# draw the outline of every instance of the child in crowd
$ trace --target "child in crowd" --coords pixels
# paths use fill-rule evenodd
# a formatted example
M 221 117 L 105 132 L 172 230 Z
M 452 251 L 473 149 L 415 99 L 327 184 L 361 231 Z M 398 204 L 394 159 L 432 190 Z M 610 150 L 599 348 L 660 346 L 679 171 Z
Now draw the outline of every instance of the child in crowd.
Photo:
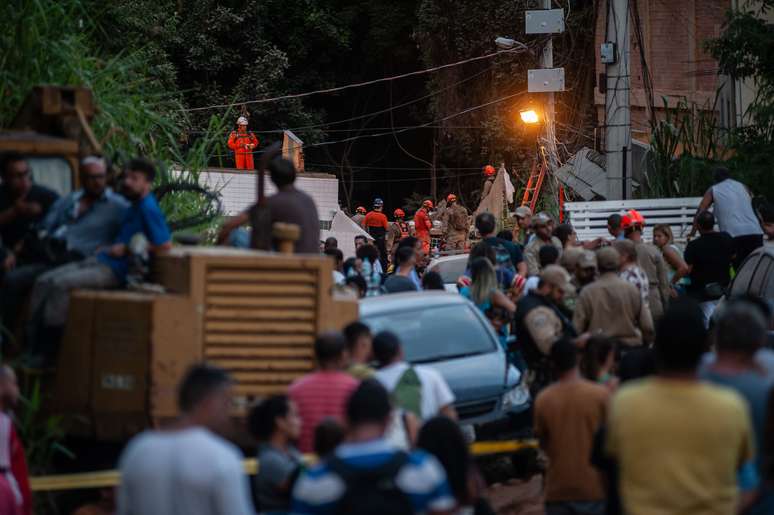
M 277 395 L 268 398 L 253 408 L 248 416 L 248 430 L 259 442 L 257 459 L 260 465 L 255 481 L 255 487 L 258 509 L 262 513 L 286 513 L 290 507 L 290 495 L 294 483 L 302 467 L 302 457 L 292 443 L 300 437 L 301 422 L 295 405 L 286 395 Z

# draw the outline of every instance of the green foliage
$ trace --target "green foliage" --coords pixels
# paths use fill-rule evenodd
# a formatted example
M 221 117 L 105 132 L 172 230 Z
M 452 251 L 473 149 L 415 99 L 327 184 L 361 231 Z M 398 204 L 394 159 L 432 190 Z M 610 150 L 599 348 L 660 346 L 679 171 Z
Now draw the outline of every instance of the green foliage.
M 26 457 L 31 475 L 39 475 L 50 471 L 49 467 L 55 455 L 61 454 L 71 459 L 75 458 L 74 454 L 68 449 L 62 445 L 65 435 L 62 417 L 56 416 L 47 416 L 43 414 L 44 397 L 41 391 L 39 378 L 33 378 L 30 386 L 20 398 L 20 407 L 19 411 L 17 429 L 25 447 Z
M 670 107 L 667 99 L 663 98 L 663 119 L 657 120 L 652 128 L 651 141 L 652 154 L 651 171 L 646 174 L 646 188 L 648 197 L 666 197 L 701 196 L 711 183 L 711 167 L 724 158 L 724 151 L 720 141 L 722 134 L 716 119 L 714 106 L 690 104 L 686 99 L 681 99 L 674 107 Z

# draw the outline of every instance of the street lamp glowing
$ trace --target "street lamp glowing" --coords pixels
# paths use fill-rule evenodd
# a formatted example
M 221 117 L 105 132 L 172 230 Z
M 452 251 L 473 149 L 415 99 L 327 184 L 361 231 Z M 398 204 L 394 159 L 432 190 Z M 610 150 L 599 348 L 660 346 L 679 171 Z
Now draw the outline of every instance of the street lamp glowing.
M 520 111 L 520 116 L 523 123 L 530 125 L 539 123 L 539 116 L 535 110 L 530 109 L 526 110 Z

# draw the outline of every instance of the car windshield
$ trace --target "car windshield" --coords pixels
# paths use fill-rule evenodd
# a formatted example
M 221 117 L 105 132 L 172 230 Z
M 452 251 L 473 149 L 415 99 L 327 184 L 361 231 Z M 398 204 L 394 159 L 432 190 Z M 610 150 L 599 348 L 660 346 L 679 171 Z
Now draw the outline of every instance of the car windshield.
M 495 343 L 481 321 L 470 306 L 463 304 L 425 308 L 421 310 L 387 313 L 366 318 L 365 323 L 369 325 L 374 333 L 385 330 L 393 331 L 401 340 L 406 359 L 413 363 L 430 362 L 491 352 L 496 350 Z
M 430 267 L 430 271 L 435 271 L 441 275 L 442 279 L 445 284 L 451 284 L 456 283 L 460 276 L 464 275 L 468 260 L 467 254 L 463 257 L 457 258 L 440 262 L 435 264 Z

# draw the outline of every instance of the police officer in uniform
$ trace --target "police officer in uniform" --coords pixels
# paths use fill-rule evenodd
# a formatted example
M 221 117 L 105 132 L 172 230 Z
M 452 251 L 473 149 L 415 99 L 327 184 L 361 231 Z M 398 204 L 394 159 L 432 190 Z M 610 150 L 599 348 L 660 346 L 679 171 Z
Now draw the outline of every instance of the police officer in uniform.
M 469 228 L 468 213 L 467 209 L 458 203 L 456 195 L 452 193 L 447 196 L 447 206 L 445 214 L 446 230 L 446 251 L 465 251 Z
M 518 345 L 529 367 L 528 381 L 533 398 L 552 381 L 549 355 L 553 344 L 562 337 L 576 338 L 577 334 L 570 319 L 561 308 L 565 295 L 574 290 L 570 277 L 565 269 L 557 265 L 549 265 L 540 273 L 538 287 L 520 300 L 517 305 L 515 324 Z

